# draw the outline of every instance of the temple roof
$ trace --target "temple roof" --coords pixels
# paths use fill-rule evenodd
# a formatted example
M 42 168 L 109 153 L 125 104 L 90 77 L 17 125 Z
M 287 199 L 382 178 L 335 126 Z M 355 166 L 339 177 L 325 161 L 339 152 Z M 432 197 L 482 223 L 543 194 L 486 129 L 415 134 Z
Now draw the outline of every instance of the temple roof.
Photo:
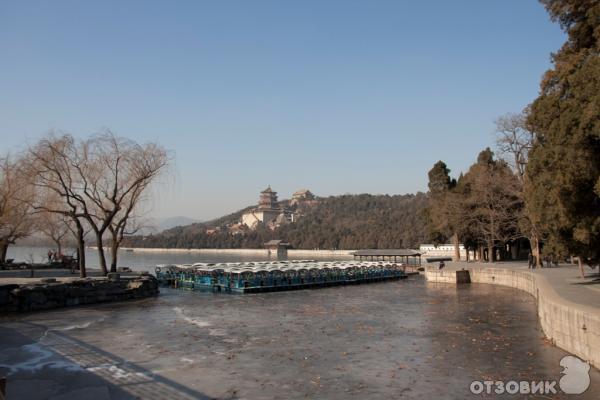
M 311 193 L 310 190 L 306 189 L 301 189 L 293 193 L 294 196 L 298 196 L 306 194 Z

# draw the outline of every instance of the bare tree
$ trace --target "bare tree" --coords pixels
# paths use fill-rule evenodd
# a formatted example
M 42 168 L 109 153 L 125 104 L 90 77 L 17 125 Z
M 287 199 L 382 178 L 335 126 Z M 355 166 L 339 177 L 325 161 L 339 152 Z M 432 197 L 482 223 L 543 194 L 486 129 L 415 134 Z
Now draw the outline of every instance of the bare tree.
M 488 262 L 494 262 L 494 249 L 496 244 L 504 244 L 519 237 L 520 236 L 518 223 L 519 219 L 514 216 L 519 215 L 519 208 L 522 204 L 520 200 L 515 186 L 509 175 L 500 171 L 494 171 L 489 174 L 489 179 L 479 179 L 475 180 L 473 189 L 477 194 L 478 200 L 478 204 L 473 215 L 473 220 L 476 228 L 487 242 L 488 254 Z
M 84 194 L 84 183 L 77 171 L 77 167 L 85 164 L 85 157 L 86 151 L 85 146 L 79 146 L 71 135 L 64 135 L 60 137 L 51 135 L 41 140 L 28 150 L 28 156 L 27 169 L 33 178 L 37 192 L 31 206 L 38 212 L 45 212 L 58 214 L 70 220 L 73 225 L 77 246 L 80 273 L 80 277 L 86 277 L 85 240 L 85 230 L 84 225 L 89 213 L 88 206 Z M 48 203 L 47 198 L 56 198 L 61 200 Z
M 66 215 L 49 212 L 41 212 L 39 215 L 39 231 L 48 238 L 55 244 L 58 253 L 62 255 L 63 245 L 66 240 L 71 234 L 71 229 L 69 225 L 71 221 Z
M 480 246 L 484 244 L 488 247 L 488 262 L 494 262 L 494 249 L 497 244 L 504 244 L 520 235 L 518 223 L 522 209 L 522 200 L 519 195 L 519 189 L 517 179 L 511 170 L 503 160 L 494 160 L 492 151 L 488 148 L 480 153 L 477 161 L 459 181 L 454 199 L 460 207 L 454 207 L 459 213 L 463 231 L 469 231 L 477 238 Z
M 87 142 L 89 162 L 79 172 L 85 183 L 84 194 L 90 201 L 92 206 L 88 208 L 88 214 L 87 219 L 96 236 L 96 241 L 101 269 L 106 275 L 107 271 L 103 242 L 105 231 L 110 230 L 112 239 L 111 248 L 112 257 L 111 270 L 116 270 L 117 254 L 118 248 L 126 231 L 127 223 L 135 210 L 138 203 L 146 190 L 153 182 L 168 166 L 169 160 L 166 150 L 162 147 L 152 143 L 143 145 L 127 139 L 118 137 L 109 131 L 94 137 Z
M 127 207 L 123 213 L 118 215 L 109 227 L 109 231 L 111 235 L 110 239 L 111 259 L 111 264 L 110 268 L 111 272 L 116 272 L 118 263 L 118 251 L 126 235 L 134 235 L 140 231 L 143 227 L 142 219 L 132 214 L 134 207 L 131 208 Z
M 46 211 L 37 211 L 38 219 L 38 231 L 52 241 L 56 247 L 57 253 L 62 254 L 63 244 L 70 238 L 74 227 L 71 218 L 61 213 L 50 212 Z M 36 205 L 42 206 L 46 209 L 61 209 L 63 200 L 55 193 L 48 191 L 38 191 L 38 195 L 42 196 L 35 201 Z
M 134 235 L 144 228 L 144 218 L 141 217 L 139 207 L 140 209 L 144 198 L 144 193 L 146 189 L 151 182 L 147 181 L 143 184 L 141 184 L 130 193 L 124 200 L 121 208 L 113 220 L 108 229 L 110 233 L 111 267 L 110 268 L 111 272 L 116 272 L 118 261 L 118 251 L 126 235 Z
M 8 247 L 19 239 L 29 236 L 35 227 L 35 215 L 33 215 L 29 202 L 33 195 L 33 187 L 26 174 L 22 173 L 21 160 L 14 160 L 11 156 L 7 156 L 0 158 L 0 263 L 5 264 Z
M 535 132 L 527 125 L 527 116 L 529 112 L 528 107 L 520 113 L 509 113 L 500 117 L 495 121 L 496 125 L 496 141 L 497 147 L 501 155 L 508 163 L 518 177 L 520 187 L 519 192 L 520 197 L 523 198 L 523 190 L 524 184 L 527 179 L 526 173 L 526 169 L 529 158 L 529 153 L 536 139 Z M 542 235 L 538 226 L 528 217 L 529 213 L 525 212 L 520 220 L 520 227 L 523 232 L 528 232 L 527 236 L 530 243 L 530 247 L 533 255 L 536 261 L 536 266 L 541 266 L 541 258 L 540 243 Z
M 79 227 L 74 224 L 68 219 L 64 222 L 67 222 L 66 226 L 70 235 L 69 235 L 71 239 L 78 243 L 80 234 Z M 85 242 L 87 237 L 91 231 L 91 229 L 84 219 L 81 227 L 82 230 L 81 235 L 82 238 Z M 83 253 L 80 247 L 76 245 L 76 256 L 79 261 L 82 256 L 85 261 L 85 253 Z M 71 272 L 73 272 L 73 268 L 71 268 Z M 85 246 L 83 250 L 85 252 Z
M 79 143 L 72 136 L 67 135 L 57 138 L 51 135 L 38 143 L 30 152 L 31 164 L 37 177 L 37 186 L 41 189 L 55 194 L 62 199 L 62 205 L 58 207 L 50 207 L 40 202 L 35 206 L 37 210 L 61 214 L 71 219 L 75 227 L 81 266 L 85 275 L 85 259 L 84 224 L 89 225 L 95 236 L 101 270 L 104 274 L 108 273 L 104 248 L 103 236 L 113 223 L 116 216 L 129 202 L 133 202 L 132 211 L 144 191 L 165 168 L 169 161 L 166 150 L 155 144 L 140 145 L 132 141 L 117 137 L 110 132 L 106 132 Z M 132 212 L 123 214 L 126 222 Z
M 501 155 L 506 156 L 506 160 L 513 169 L 522 182 L 528 160 L 529 152 L 532 148 L 535 136 L 533 132 L 527 128 L 527 116 L 525 111 L 520 113 L 509 113 L 500 117 L 495 121 L 496 127 L 496 143 Z

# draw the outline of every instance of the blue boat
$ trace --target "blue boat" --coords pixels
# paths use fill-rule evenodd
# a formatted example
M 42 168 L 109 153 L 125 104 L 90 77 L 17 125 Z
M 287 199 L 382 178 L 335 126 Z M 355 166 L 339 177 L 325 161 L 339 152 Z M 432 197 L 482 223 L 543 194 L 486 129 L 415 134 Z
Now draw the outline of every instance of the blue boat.
M 208 290 L 218 292 L 243 293 L 252 293 L 325 287 L 338 285 L 366 283 L 402 279 L 407 277 L 405 265 L 401 263 L 381 262 L 319 262 L 307 260 L 306 261 L 231 263 L 214 264 L 204 263 L 177 265 L 161 265 L 156 268 L 156 276 L 161 285 L 192 290 Z

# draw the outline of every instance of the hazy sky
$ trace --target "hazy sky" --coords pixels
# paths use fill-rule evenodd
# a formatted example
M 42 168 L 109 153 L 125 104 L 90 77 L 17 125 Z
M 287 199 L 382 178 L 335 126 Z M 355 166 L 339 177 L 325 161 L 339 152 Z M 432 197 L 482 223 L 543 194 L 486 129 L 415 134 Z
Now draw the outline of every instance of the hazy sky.
M 175 159 L 172 177 L 162 186 L 154 203 L 154 216 L 184 215 L 206 220 L 256 202 L 260 191 L 269 184 L 285 198 L 298 188 L 308 188 L 318 195 L 353 193 L 406 193 L 426 190 L 427 172 L 435 160 L 444 159 L 456 175 L 469 166 L 483 147 L 493 144 L 493 120 L 501 114 L 520 110 L 537 96 L 540 77 L 550 65 L 550 52 L 557 50 L 565 39 L 558 26 L 550 22 L 544 8 L 535 0 L 409 1 L 306 1 L 89 1 L 0 1 L 0 152 L 19 150 L 50 130 L 60 130 L 83 137 L 105 128 L 139 141 L 157 141 L 172 151 Z

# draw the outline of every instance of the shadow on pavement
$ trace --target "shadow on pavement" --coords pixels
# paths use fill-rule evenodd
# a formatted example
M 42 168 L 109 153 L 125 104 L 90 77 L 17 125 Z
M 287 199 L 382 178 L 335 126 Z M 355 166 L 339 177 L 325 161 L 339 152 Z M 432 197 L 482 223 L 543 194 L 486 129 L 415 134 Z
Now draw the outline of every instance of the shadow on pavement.
M 133 399 L 171 399 L 175 400 L 206 399 L 210 397 L 172 381 L 92 345 L 72 337 L 63 331 L 49 329 L 42 325 L 18 322 L 7 326 L 0 327 L 0 335 L 3 339 L 0 345 L 0 375 L 7 376 L 7 400 L 20 398 L 37 399 Z

